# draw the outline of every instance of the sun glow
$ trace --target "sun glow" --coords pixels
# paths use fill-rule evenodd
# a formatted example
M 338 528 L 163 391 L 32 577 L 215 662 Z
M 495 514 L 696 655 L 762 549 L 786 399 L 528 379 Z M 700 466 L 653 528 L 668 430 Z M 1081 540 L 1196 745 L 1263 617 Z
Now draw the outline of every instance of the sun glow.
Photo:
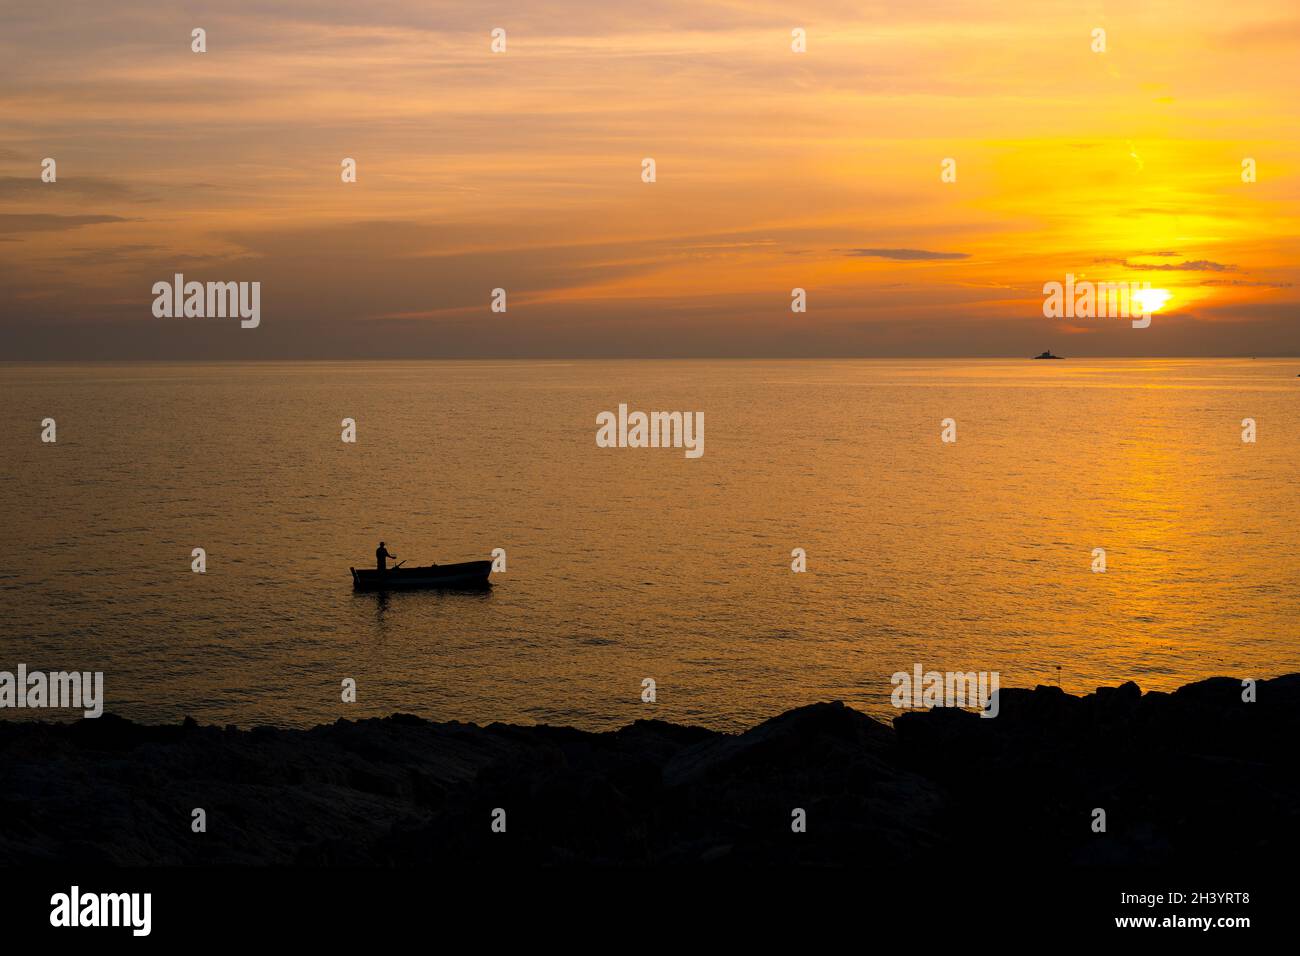
M 1132 293 L 1132 299 L 1145 315 L 1157 312 L 1171 299 L 1171 293 L 1165 289 L 1143 289 Z

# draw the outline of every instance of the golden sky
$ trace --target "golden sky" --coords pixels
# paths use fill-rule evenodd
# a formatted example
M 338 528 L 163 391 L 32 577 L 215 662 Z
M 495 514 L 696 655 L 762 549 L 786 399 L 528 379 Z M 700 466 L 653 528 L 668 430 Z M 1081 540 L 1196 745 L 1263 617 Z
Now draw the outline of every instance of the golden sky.
M 6 4 L 0 20 L 0 358 L 327 357 L 496 355 L 1016 355 L 1050 348 L 1068 355 L 1300 354 L 1298 88 L 1300 9 L 1290 0 L 1161 3 L 849 2 L 410 2 L 124 3 Z M 1042 285 L 1070 274 L 1099 281 L 1148 281 L 1171 297 L 1146 330 L 1123 321 L 1044 319 Z M 188 279 L 262 282 L 262 325 L 152 317 L 152 284 L 180 272 Z M 808 313 L 790 313 L 791 288 L 807 289 Z M 507 289 L 508 314 L 488 311 L 495 287 Z M 342 158 L 357 159 L 358 182 L 340 182 Z M 207 30 L 207 53 L 191 52 L 193 28 Z M 490 51 L 492 28 L 506 29 L 506 53 Z M 57 183 L 41 182 L 43 158 L 57 160 Z M 657 182 L 641 182 L 642 158 L 655 158 Z M 792 29 L 806 30 L 807 52 L 791 51 Z M 956 160 L 956 182 L 941 182 L 942 159 Z M 1241 181 L 1244 158 L 1256 160 L 1257 182 Z M 1105 29 L 1106 52 L 1092 52 L 1094 28 Z

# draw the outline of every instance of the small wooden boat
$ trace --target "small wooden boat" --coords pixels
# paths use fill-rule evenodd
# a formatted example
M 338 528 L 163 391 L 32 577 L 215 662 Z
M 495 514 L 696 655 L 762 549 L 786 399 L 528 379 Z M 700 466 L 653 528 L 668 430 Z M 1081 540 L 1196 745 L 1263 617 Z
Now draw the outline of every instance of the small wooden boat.
M 403 567 L 393 568 L 381 573 L 376 569 L 351 569 L 355 590 L 385 590 L 439 588 L 481 588 L 490 586 L 489 577 L 493 562 L 488 560 L 407 568 Z

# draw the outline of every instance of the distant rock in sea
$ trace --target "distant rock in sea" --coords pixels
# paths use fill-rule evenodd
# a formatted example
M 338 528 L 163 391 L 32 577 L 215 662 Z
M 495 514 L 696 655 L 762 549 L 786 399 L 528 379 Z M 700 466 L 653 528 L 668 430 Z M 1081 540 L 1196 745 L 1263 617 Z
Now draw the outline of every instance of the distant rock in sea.
M 803 706 L 735 735 L 647 719 L 604 734 L 556 727 L 437 723 L 403 715 L 294 730 L 140 725 L 111 715 L 67 724 L 0 722 L 0 864 L 421 864 L 454 865 L 696 863 L 966 866 L 976 879 L 991 859 L 1026 867 L 1080 864 L 1216 864 L 1250 867 L 1300 850 L 1300 777 L 1293 746 L 1300 733 L 1300 674 L 1257 683 L 1257 702 L 1242 702 L 1242 681 L 1216 677 L 1167 693 L 1142 693 L 1133 682 L 1077 698 L 1055 687 L 1001 691 L 999 716 L 990 720 L 955 708 L 901 713 L 891 728 L 837 702 Z M 206 809 L 207 833 L 190 832 L 190 811 Z M 506 809 L 507 836 L 490 831 L 494 808 Z M 790 829 L 794 809 L 806 811 L 807 832 Z M 1095 808 L 1106 810 L 1107 832 L 1092 832 Z

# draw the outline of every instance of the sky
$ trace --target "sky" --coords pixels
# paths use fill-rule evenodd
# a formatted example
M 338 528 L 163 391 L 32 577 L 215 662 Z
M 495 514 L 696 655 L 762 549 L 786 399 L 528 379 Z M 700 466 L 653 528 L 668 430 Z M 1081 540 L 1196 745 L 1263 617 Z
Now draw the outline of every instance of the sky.
M 1300 9 L 1290 0 L 1013 4 L 975 0 L 894 3 L 665 0 L 447 3 L 403 0 L 167 3 L 124 1 L 8 4 L 0 11 L 0 360 L 244 358 L 998 356 L 1054 351 L 1069 356 L 1300 355 L 1300 119 L 1297 115 Z M 1170 295 L 1145 330 L 1122 319 L 1046 319 L 1042 285 L 1070 275 L 1089 281 L 1149 282 Z M 254 330 L 227 318 L 155 318 L 153 284 L 179 273 L 189 281 L 260 282 L 261 320 Z M 341 182 L 342 159 L 356 159 L 357 182 Z M 791 311 L 793 288 L 806 289 L 807 312 Z M 506 289 L 507 312 L 490 310 L 494 288 Z M 193 28 L 206 30 L 206 53 L 191 51 Z M 44 158 L 56 160 L 57 181 L 41 182 Z M 506 52 L 492 52 L 492 29 L 505 29 Z M 792 51 L 792 30 L 805 30 L 806 52 Z M 642 181 L 643 158 L 655 160 L 655 182 Z M 1242 181 L 1245 158 L 1255 160 L 1255 182 Z M 955 181 L 943 182 L 943 160 L 955 161 Z

